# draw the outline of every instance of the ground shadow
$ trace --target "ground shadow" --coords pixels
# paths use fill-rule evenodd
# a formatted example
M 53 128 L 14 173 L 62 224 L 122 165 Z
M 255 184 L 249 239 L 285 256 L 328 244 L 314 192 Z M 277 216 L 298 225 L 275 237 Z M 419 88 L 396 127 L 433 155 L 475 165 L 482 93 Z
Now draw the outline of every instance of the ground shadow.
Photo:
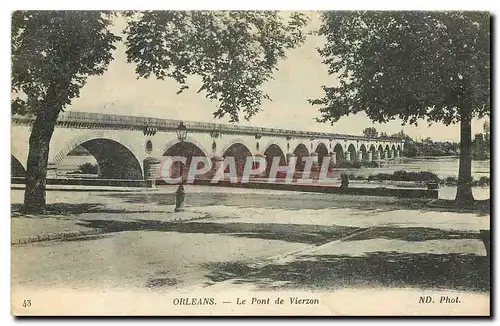
M 297 224 L 261 223 L 223 223 L 201 222 L 166 222 L 155 220 L 138 220 L 128 221 L 106 220 L 82 220 L 76 224 L 87 227 L 99 229 L 106 233 L 112 232 L 133 231 L 155 231 L 189 233 L 218 234 L 225 234 L 236 237 L 265 239 L 266 240 L 279 240 L 289 242 L 313 244 L 318 245 L 344 237 L 362 228 L 353 227 L 330 225 L 332 226 Z
M 244 208 L 264 208 L 294 210 L 309 209 L 313 210 L 326 209 L 340 209 L 344 208 L 356 210 L 360 212 L 374 211 L 381 212 L 387 212 L 397 210 L 411 210 L 465 213 L 476 213 L 481 216 L 490 212 L 485 210 L 483 205 L 476 209 L 458 209 L 451 206 L 447 207 L 429 206 L 430 199 L 382 197 L 370 196 L 342 195 L 335 194 L 290 192 L 286 194 L 254 193 L 196 193 L 191 194 L 187 192 L 186 201 L 189 205 L 200 207 L 217 205 Z M 102 196 L 118 199 L 127 203 L 148 203 L 157 206 L 169 206 L 175 204 L 175 193 L 124 193 L 103 193 Z
M 111 209 L 102 204 L 94 203 L 77 203 L 73 204 L 63 203 L 56 203 L 52 204 L 47 204 L 44 216 L 45 215 L 51 215 L 49 216 L 58 215 L 77 215 L 87 213 L 137 213 L 150 212 L 147 210 Z M 23 210 L 23 204 L 11 204 L 11 217 L 19 217 L 26 216 Z
M 242 194 L 220 193 L 197 193 L 189 194 L 189 191 L 186 195 L 186 203 L 196 207 L 213 206 L 218 205 L 245 208 L 264 208 L 294 210 L 312 209 L 313 210 L 335 208 L 348 208 L 366 211 L 376 210 L 381 211 L 390 211 L 410 207 L 408 206 L 420 207 L 428 201 L 414 200 L 391 200 L 383 199 L 383 201 L 375 197 L 369 197 L 363 196 L 361 201 L 359 197 L 353 196 L 347 196 L 317 193 L 308 193 L 272 194 L 267 193 L 263 194 L 255 193 Z M 128 203 L 150 203 L 158 206 L 175 205 L 175 194 L 171 193 L 162 194 L 154 193 L 107 193 L 101 195 L 118 199 Z
M 364 214 L 374 212 L 388 212 L 398 210 L 418 210 L 424 212 L 434 211 L 439 212 L 474 213 L 481 215 L 489 214 L 489 200 L 478 206 L 476 210 L 456 209 L 451 206 L 443 207 L 436 205 L 432 206 L 428 205 L 431 200 L 425 199 L 410 199 L 387 197 L 361 196 L 318 193 L 310 193 L 290 192 L 286 194 L 254 193 L 191 193 L 187 192 L 186 204 L 197 207 L 214 206 L 225 206 L 243 208 L 258 208 L 279 209 L 291 211 L 307 209 L 311 210 L 330 209 L 352 209 L 354 214 Z M 146 207 L 155 207 L 155 212 L 163 206 L 175 206 L 175 193 L 121 192 L 108 192 L 97 194 L 102 197 L 102 202 L 122 202 L 134 204 L 141 204 Z M 139 213 L 152 211 L 150 209 L 135 210 L 127 209 L 111 209 L 102 204 L 94 203 L 79 203 L 73 204 L 58 203 L 46 205 L 47 215 L 58 215 L 92 213 Z M 11 204 L 12 216 L 23 216 L 22 210 L 23 204 Z
M 45 215 L 56 215 L 77 214 L 89 212 L 98 212 L 104 210 L 104 205 L 101 204 L 89 203 L 67 204 L 65 203 L 58 203 L 54 204 L 46 204 Z M 11 211 L 12 216 L 20 216 L 24 215 L 23 208 L 24 204 L 11 204 Z
M 250 284 L 256 286 L 259 290 L 316 289 L 320 290 L 335 289 L 347 287 L 408 287 L 426 289 L 441 289 L 489 292 L 490 284 L 490 278 L 488 261 L 486 257 L 469 254 L 418 254 L 391 252 L 375 252 L 362 256 L 331 255 L 309 256 L 300 256 L 295 261 L 284 264 L 274 264 L 253 268 L 238 262 L 210 263 L 203 266 L 208 270 L 207 278 L 212 282 L 220 282 L 232 279 L 234 284 Z
M 234 222 L 226 223 L 204 222 L 167 222 L 155 220 L 136 220 L 128 221 L 106 220 L 83 220 L 76 224 L 87 227 L 99 229 L 106 233 L 128 231 L 155 231 L 189 233 L 216 234 L 224 234 L 236 237 L 253 238 L 319 245 L 335 240 L 343 238 L 354 233 L 359 233 L 343 241 L 365 240 L 374 238 L 395 239 L 409 241 L 423 241 L 439 239 L 480 239 L 480 233 L 454 231 L 420 227 L 405 228 L 393 227 L 377 227 L 364 233 L 360 232 L 367 229 L 349 226 L 329 225 L 289 224 L 271 223 L 246 223 Z
M 388 239 L 401 240 L 414 242 L 434 240 L 469 239 L 480 239 L 480 234 L 477 232 L 473 232 L 449 230 L 445 230 L 436 228 L 420 227 L 385 227 L 381 226 L 360 234 L 353 236 L 346 241 L 353 241 L 373 239 L 375 238 Z
M 96 235 L 87 235 L 75 237 L 65 238 L 63 238 L 59 240 L 55 240 L 55 241 L 60 242 L 82 242 L 89 241 L 100 240 L 110 238 L 110 235 L 104 234 L 98 234 Z
M 109 234 L 90 234 L 92 235 L 71 236 L 60 238 L 42 241 L 36 242 L 37 246 L 46 247 L 52 247 L 54 243 L 71 242 L 83 242 L 96 241 L 109 238 L 113 236 Z M 26 243 L 28 244 L 22 244 L 24 245 L 28 245 L 32 243 Z
M 464 207 L 457 206 L 454 200 L 444 199 L 437 199 L 432 201 L 427 205 L 427 209 L 438 211 L 458 212 L 458 213 L 462 212 L 467 213 L 477 213 L 481 216 L 490 215 L 491 213 L 491 203 L 490 199 L 480 200 L 474 200 L 473 205 Z
M 100 196 L 107 197 L 120 200 L 127 203 L 136 204 L 142 204 L 146 203 L 151 204 L 157 206 L 166 206 L 175 205 L 175 193 L 159 193 L 137 192 L 115 192 L 113 193 L 105 193 L 99 194 Z M 194 195 L 189 197 L 191 199 L 198 197 Z M 205 196 L 205 194 L 202 195 Z

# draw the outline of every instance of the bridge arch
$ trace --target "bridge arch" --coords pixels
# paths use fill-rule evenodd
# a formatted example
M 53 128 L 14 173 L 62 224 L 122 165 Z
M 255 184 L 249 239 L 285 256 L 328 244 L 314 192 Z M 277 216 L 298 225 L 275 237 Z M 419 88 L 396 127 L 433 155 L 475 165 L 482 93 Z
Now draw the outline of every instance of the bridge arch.
M 208 158 L 210 157 L 210 151 L 205 148 L 197 139 L 192 136 L 188 135 L 185 140 L 184 143 L 190 143 L 194 145 L 199 149 L 200 149 L 204 156 Z M 164 147 L 164 153 L 168 151 L 169 149 L 170 148 L 181 142 L 176 138 L 174 138 L 166 143 Z
M 324 158 L 325 157 L 327 157 L 329 152 L 328 149 L 327 145 L 324 144 L 326 143 L 321 142 L 317 145 L 316 150 L 317 155 L 318 153 L 318 164 L 321 168 Z
M 384 158 L 388 159 L 391 158 L 390 148 L 389 144 L 386 144 L 384 148 L 384 154 L 386 157 Z
M 248 147 L 243 143 L 238 142 L 234 142 L 223 151 L 223 157 L 234 157 L 235 161 L 236 168 L 236 172 L 237 176 L 242 176 L 245 167 L 246 161 L 248 157 L 253 157 L 252 153 Z
M 353 143 L 349 144 L 348 149 L 347 149 L 349 153 L 350 159 L 352 162 L 356 161 L 357 157 L 357 152 L 355 147 Z
M 14 155 L 11 155 L 11 177 L 25 177 L 27 172 L 26 171 L 25 167 L 22 164 Z
M 241 138 L 236 138 L 232 139 L 226 143 L 225 144 L 220 152 L 223 157 L 224 155 L 224 153 L 230 148 L 234 145 L 237 144 L 242 145 L 249 151 L 253 154 L 253 151 L 251 150 L 251 146 L 249 146 L 245 140 Z M 242 149 L 243 149 L 241 146 L 239 147 Z
M 363 161 L 367 161 L 369 157 L 368 156 L 368 151 L 365 145 L 366 144 L 361 144 L 359 148 L 359 150 L 362 154 L 361 153 L 361 157 Z
M 136 156 L 130 148 L 119 141 L 110 137 L 102 137 L 97 135 L 94 137 L 83 137 L 74 139 L 69 142 L 56 154 L 54 160 L 50 163 L 56 166 L 60 164 L 67 155 L 74 149 L 80 146 L 87 150 L 95 159 L 98 165 L 98 173 L 99 177 L 110 179 L 133 179 L 135 180 L 144 178 L 141 164 Z
M 175 162 L 173 163 L 169 172 L 171 178 L 176 178 L 180 176 L 187 176 L 191 163 L 193 157 L 204 157 L 208 158 L 201 148 L 197 145 L 189 141 L 185 141 L 181 142 L 178 142 L 167 148 L 163 155 L 172 157 L 177 156 L 181 156 L 186 158 L 186 165 L 181 162 Z M 210 164 L 206 163 L 199 162 L 198 165 Z M 202 166 L 198 166 L 198 168 L 202 168 Z
M 345 155 L 343 146 L 339 143 L 338 143 L 334 145 L 333 151 L 336 156 L 336 160 L 337 164 L 345 160 Z
M 329 147 L 328 142 L 324 142 L 320 140 L 316 145 L 315 148 L 314 152 L 318 152 L 319 154 L 318 150 L 324 150 L 321 148 L 326 148 L 327 152 Z
M 274 157 L 280 157 L 279 165 L 286 165 L 286 159 L 285 155 L 283 151 L 279 145 L 274 143 L 271 143 L 266 149 L 264 153 L 264 154 L 266 158 L 267 165 L 266 170 L 266 174 L 269 174 L 272 164 Z
M 385 157 L 384 149 L 382 145 L 379 145 L 378 148 L 379 153 L 380 157 L 380 159 L 384 159 Z
M 377 150 L 375 145 L 373 144 L 372 143 L 369 147 L 369 151 L 372 155 L 372 159 L 375 160 L 376 156 L 376 150 Z
M 303 161 L 303 157 L 307 157 L 310 156 L 309 150 L 308 150 L 307 146 L 303 143 L 299 143 L 295 148 L 293 152 L 293 153 L 296 157 L 296 170 L 301 171 L 303 171 L 305 166 L 305 162 Z
M 299 143 L 295 148 L 293 152 L 293 154 L 297 156 L 299 155 L 304 156 L 308 156 L 310 155 L 309 151 L 307 147 L 304 143 Z

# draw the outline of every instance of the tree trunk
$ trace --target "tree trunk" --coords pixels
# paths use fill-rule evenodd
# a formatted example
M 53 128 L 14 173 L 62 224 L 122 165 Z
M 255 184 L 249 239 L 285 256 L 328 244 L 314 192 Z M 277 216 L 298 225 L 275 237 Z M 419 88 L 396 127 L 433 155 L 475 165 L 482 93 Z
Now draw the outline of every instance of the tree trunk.
M 455 202 L 458 206 L 465 207 L 473 206 L 474 202 L 474 198 L 472 193 L 471 182 L 472 181 L 471 168 L 472 155 L 471 151 L 472 147 L 471 130 L 471 117 L 470 113 L 461 113 L 460 130 L 460 153 L 459 170 L 457 194 L 456 193 Z
M 51 112 L 46 112 L 40 111 L 37 115 L 33 124 L 29 140 L 29 149 L 27 165 L 26 185 L 24 199 L 24 212 L 32 214 L 44 214 L 46 202 L 45 191 L 47 170 L 50 140 L 53 133 L 58 114 Z

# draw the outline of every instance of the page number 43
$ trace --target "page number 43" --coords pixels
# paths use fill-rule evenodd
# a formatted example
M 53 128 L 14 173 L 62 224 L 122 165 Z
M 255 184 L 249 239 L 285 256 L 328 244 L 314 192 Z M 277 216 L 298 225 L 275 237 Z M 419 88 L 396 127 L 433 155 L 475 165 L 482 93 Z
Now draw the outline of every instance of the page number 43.
M 26 308 L 27 307 L 31 307 L 31 300 L 27 299 L 28 300 L 23 300 L 22 306 Z

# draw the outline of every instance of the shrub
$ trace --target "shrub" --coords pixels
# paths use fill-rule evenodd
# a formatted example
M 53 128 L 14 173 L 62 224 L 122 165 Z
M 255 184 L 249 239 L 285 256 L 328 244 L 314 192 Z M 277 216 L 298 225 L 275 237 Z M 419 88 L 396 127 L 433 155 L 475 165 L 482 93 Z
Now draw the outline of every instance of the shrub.
M 393 175 L 393 180 L 406 181 L 418 181 L 422 182 L 435 181 L 439 181 L 439 178 L 435 173 L 428 171 L 410 172 L 402 171 L 396 171 Z
M 382 181 L 385 180 L 392 180 L 393 175 L 391 174 L 383 173 L 379 173 L 375 175 L 370 175 L 368 178 L 369 181 L 376 180 Z
M 457 185 L 458 181 L 456 177 L 451 176 L 441 179 L 434 173 L 429 171 L 411 172 L 400 170 L 401 171 L 396 171 L 392 174 L 384 173 L 380 173 L 373 175 L 368 176 L 365 180 L 372 181 L 401 181 L 424 182 L 439 182 L 440 184 L 451 185 Z M 471 180 L 471 186 L 486 186 L 490 185 L 490 177 L 484 176 L 477 180 Z
M 490 185 L 490 177 L 485 176 L 481 176 L 478 182 L 479 187 L 480 186 L 485 186 Z
M 89 162 L 88 162 L 78 166 L 78 170 L 71 172 L 71 174 L 98 174 L 98 164 L 93 164 Z
M 347 161 L 343 161 L 336 164 L 336 167 L 344 169 L 354 169 L 362 167 L 356 163 L 358 162 Z
M 380 164 L 375 161 L 364 161 L 360 163 L 362 164 L 361 165 L 365 167 L 372 168 L 378 168 Z
M 366 177 L 362 175 L 356 175 L 352 173 L 351 172 L 348 176 L 349 179 L 352 180 L 366 180 Z
M 439 182 L 442 184 L 449 185 L 455 185 L 457 184 L 457 180 L 456 178 L 452 176 L 449 176 Z
M 369 176 L 367 180 L 377 180 L 406 181 L 422 182 L 435 181 L 439 181 L 439 177 L 434 173 L 428 171 L 412 172 L 408 172 L 401 170 L 393 172 L 393 174 L 381 173 L 374 175 Z

